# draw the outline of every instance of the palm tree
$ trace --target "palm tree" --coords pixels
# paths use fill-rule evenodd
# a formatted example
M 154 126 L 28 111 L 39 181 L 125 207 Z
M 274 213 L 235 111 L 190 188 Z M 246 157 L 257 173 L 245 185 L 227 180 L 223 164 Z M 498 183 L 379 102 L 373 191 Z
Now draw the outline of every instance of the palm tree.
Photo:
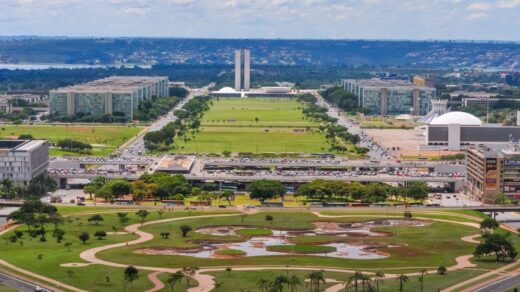
M 358 291 L 359 284 L 359 280 L 363 280 L 361 279 L 365 276 L 359 271 L 355 271 L 355 272 L 351 277 L 350 275 L 349 280 L 353 282 L 354 291 Z
M 363 277 L 362 275 L 360 279 L 361 281 L 363 291 L 362 289 L 362 291 L 365 292 L 365 288 L 366 289 L 368 290 L 371 285 L 371 278 L 368 276 L 363 275 Z
M 298 287 L 303 285 L 299 277 L 292 275 L 288 280 L 289 288 L 290 286 L 290 291 L 293 292 L 297 291 L 297 289 Z
M 271 285 L 270 291 L 278 292 L 282 292 L 283 290 L 284 284 L 288 284 L 289 282 L 287 277 L 283 275 L 280 275 L 276 277 L 274 281 Z
M 219 290 L 223 284 L 223 282 L 215 282 L 215 286 L 214 284 L 216 292 L 219 292 Z
M 170 274 L 167 280 L 167 283 L 170 285 L 171 289 L 172 292 L 174 291 L 174 287 L 184 276 L 182 272 L 180 271 L 178 271 L 175 273 Z
M 420 285 L 420 291 L 423 291 L 424 277 L 427 273 L 427 272 L 424 268 L 422 271 L 421 269 L 421 274 L 418 279 L 419 279 Z
M 349 278 L 345 283 L 345 290 L 346 292 L 350 292 L 352 287 L 353 287 L 353 283 L 351 279 Z
M 308 285 L 312 288 L 310 289 L 315 288 L 315 291 L 319 291 L 320 289 L 320 285 L 321 283 L 325 283 L 325 279 L 322 271 L 314 271 L 307 275 L 306 277 L 309 281 Z
M 399 281 L 399 291 L 402 292 L 404 287 L 404 284 L 409 281 L 409 279 L 406 275 L 402 274 L 400 276 L 395 279 Z
M 385 278 L 385 274 L 381 271 L 377 271 L 374 276 L 375 276 L 376 282 L 376 291 L 379 291 L 379 285 L 380 279 L 381 279 Z
M 260 278 L 258 282 L 257 283 L 257 287 L 259 288 L 261 292 L 267 291 L 268 288 L 270 283 L 269 281 L 263 278 Z

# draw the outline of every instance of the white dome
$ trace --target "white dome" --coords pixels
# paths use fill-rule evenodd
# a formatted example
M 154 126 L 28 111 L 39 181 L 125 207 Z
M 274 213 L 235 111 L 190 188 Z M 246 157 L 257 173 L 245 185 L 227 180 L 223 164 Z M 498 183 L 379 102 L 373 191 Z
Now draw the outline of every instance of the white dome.
M 432 125 L 442 125 L 455 124 L 475 126 L 479 126 L 483 123 L 480 119 L 473 115 L 465 112 L 453 111 L 455 112 L 449 112 L 442 115 L 433 119 L 430 123 Z
M 225 88 L 220 88 L 222 89 L 218 90 L 218 93 L 225 93 L 223 94 L 230 93 L 236 93 L 238 92 L 234 89 L 230 87 L 223 87 Z

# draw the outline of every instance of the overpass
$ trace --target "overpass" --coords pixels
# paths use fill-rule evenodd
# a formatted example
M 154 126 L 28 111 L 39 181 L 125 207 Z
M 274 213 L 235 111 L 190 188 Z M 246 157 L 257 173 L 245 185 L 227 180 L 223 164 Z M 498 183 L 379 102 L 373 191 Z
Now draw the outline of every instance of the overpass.
M 111 165 L 118 166 L 122 165 L 124 166 L 131 165 L 146 166 L 153 162 L 153 158 L 142 157 L 130 158 L 117 158 L 89 157 L 72 157 L 68 158 L 55 158 L 50 160 L 51 168 L 60 168 L 64 166 L 73 166 L 77 165 L 81 166 L 90 165 Z

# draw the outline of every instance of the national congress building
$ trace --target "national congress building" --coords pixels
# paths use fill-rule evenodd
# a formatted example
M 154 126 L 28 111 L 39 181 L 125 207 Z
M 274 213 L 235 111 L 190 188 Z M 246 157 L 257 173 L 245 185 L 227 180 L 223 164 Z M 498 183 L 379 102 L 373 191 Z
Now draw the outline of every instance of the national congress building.
M 86 115 L 105 114 L 112 114 L 126 117 L 128 120 L 132 120 L 134 111 L 142 100 L 166 96 L 168 95 L 168 77 L 125 76 L 114 76 L 78 85 L 51 90 L 49 94 L 51 114 L 64 115 L 70 116 L 80 114 Z

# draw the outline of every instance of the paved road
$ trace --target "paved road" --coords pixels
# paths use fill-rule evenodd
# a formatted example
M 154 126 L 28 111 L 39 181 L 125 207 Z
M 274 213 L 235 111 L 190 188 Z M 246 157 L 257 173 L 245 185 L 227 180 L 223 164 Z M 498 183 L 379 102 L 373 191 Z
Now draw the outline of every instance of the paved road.
M 499 281 L 489 285 L 476 290 L 474 291 L 477 292 L 492 292 L 505 291 L 508 289 L 514 288 L 520 285 L 520 274 L 516 274 L 518 275 L 511 276 Z
M 361 140 L 357 145 L 361 147 L 366 147 L 370 149 L 368 156 L 373 160 L 390 160 L 394 158 L 385 150 L 380 146 L 373 141 L 372 138 L 365 134 L 365 132 L 358 126 L 353 123 L 349 119 L 344 116 L 340 114 L 340 109 L 325 100 L 319 93 L 314 93 L 317 98 L 317 104 L 323 107 L 327 108 L 329 116 L 333 118 L 337 119 L 337 124 L 343 126 L 347 128 L 349 133 L 359 136 Z
M 30 292 L 35 291 L 35 287 L 39 287 L 38 286 L 8 275 L 3 273 L 0 273 L 0 284 L 5 285 L 3 286 L 9 287 L 18 291 L 25 292 Z M 39 291 L 50 291 L 45 289 L 42 288 L 41 287 Z
M 203 87 L 198 89 L 194 89 L 190 91 L 189 95 L 175 106 L 172 110 L 151 124 L 148 129 L 150 131 L 157 131 L 161 129 L 166 125 L 171 122 L 175 121 L 177 119 L 173 113 L 177 110 L 182 108 L 187 102 L 196 96 L 199 96 L 207 93 L 209 88 L 215 85 L 211 83 Z M 123 150 L 121 154 L 122 157 L 135 157 L 145 153 L 143 135 L 140 136 L 126 146 Z

